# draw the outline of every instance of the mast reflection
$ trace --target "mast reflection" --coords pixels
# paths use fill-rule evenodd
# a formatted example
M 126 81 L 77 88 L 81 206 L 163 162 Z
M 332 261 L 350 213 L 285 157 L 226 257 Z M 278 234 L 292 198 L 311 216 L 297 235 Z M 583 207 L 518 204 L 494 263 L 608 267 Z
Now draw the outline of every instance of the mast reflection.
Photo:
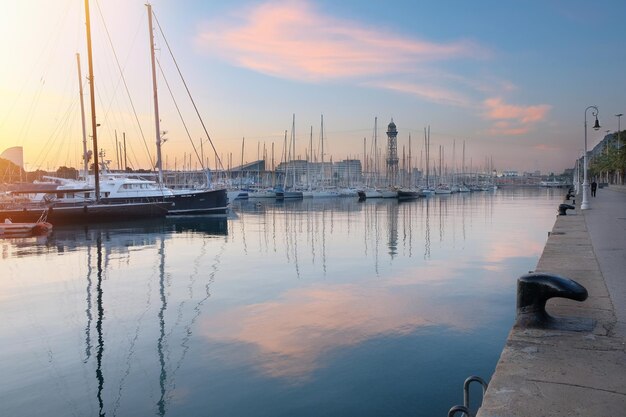
M 104 377 L 102 369 L 102 360 L 104 352 L 103 324 L 104 316 L 103 296 L 102 285 L 103 270 L 102 265 L 102 241 L 99 235 L 96 240 L 97 262 L 97 282 L 96 291 L 97 319 L 96 323 L 97 339 L 97 347 L 96 360 L 97 364 L 96 373 L 96 377 L 98 384 L 97 397 L 99 408 L 99 416 L 103 417 L 107 414 L 104 411 L 104 402 L 102 396 L 104 385 Z
M 388 240 L 389 254 L 392 259 L 398 254 L 398 223 L 399 207 L 397 201 L 391 201 L 387 211 L 388 225 Z
M 178 319 L 169 332 L 166 331 L 166 318 L 169 304 L 167 298 L 166 241 L 180 233 L 191 232 L 211 236 L 222 236 L 227 234 L 227 222 L 221 220 L 207 224 L 191 222 L 148 222 L 144 224 L 130 223 L 109 224 L 104 226 L 73 228 L 58 228 L 46 244 L 58 253 L 85 250 L 87 267 L 86 272 L 85 300 L 84 353 L 83 363 L 87 365 L 94 359 L 96 389 L 95 398 L 99 417 L 104 417 L 107 413 L 117 415 L 119 410 L 126 380 L 131 376 L 131 369 L 141 329 L 146 327 L 139 323 L 151 306 L 149 280 L 145 312 L 140 314 L 134 336 L 128 334 L 130 342 L 126 359 L 126 366 L 117 388 L 117 398 L 113 399 L 112 407 L 107 407 L 108 397 L 105 382 L 106 364 L 105 327 L 106 309 L 104 278 L 115 271 L 109 263 L 111 255 L 126 253 L 129 262 L 136 248 L 143 258 L 156 248 L 159 308 L 156 315 L 158 322 L 157 348 L 159 396 L 156 403 L 156 415 L 166 416 L 168 407 L 168 387 L 173 384 L 172 378 L 183 362 L 189 348 L 189 341 L 193 334 L 193 325 L 201 314 L 201 307 L 211 295 L 210 286 L 214 280 L 227 242 L 224 238 L 212 263 L 208 265 L 209 274 L 204 287 L 204 295 L 192 307 L 192 314 L 185 323 L 181 323 L 184 300 L 180 302 Z M 167 358 L 171 357 L 169 340 L 175 328 L 182 324 L 181 345 L 182 351 L 174 367 L 168 367 Z M 205 246 L 210 240 L 203 239 L 200 253 L 193 263 L 196 267 L 190 277 L 189 290 L 189 299 L 193 299 L 193 287 L 197 276 L 204 272 L 199 263 L 208 252 Z
M 165 255 L 164 238 L 161 236 L 159 251 L 159 293 L 161 304 L 158 315 L 159 325 L 159 337 L 157 342 L 157 346 L 160 368 L 160 376 L 159 380 L 160 392 L 160 397 L 157 403 L 158 411 L 159 416 L 164 416 L 166 411 L 166 405 L 165 396 L 166 390 L 167 372 L 165 368 L 165 360 L 163 352 L 163 348 L 165 336 L 165 322 L 164 317 L 167 306 L 167 300 L 165 294 Z
M 425 205 L 425 219 L 424 242 L 425 240 L 424 249 L 424 259 L 430 259 L 431 253 L 430 230 L 430 212 L 431 198 L 426 198 Z

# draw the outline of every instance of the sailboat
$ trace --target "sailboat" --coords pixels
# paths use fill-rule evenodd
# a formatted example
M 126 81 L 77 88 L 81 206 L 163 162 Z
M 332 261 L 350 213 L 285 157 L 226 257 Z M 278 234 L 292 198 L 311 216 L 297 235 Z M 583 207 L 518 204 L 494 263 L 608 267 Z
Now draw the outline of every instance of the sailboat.
M 276 199 L 280 200 L 287 199 L 302 199 L 303 195 L 302 191 L 296 190 L 296 171 L 293 165 L 293 157 L 291 153 L 292 148 L 295 156 L 295 113 L 292 120 L 292 128 L 290 142 L 288 147 L 289 149 L 287 152 L 287 145 L 285 149 L 287 157 L 286 156 L 287 166 L 285 172 L 285 176 L 283 188 L 276 190 Z M 290 167 L 291 169 L 292 181 L 291 186 L 287 186 L 290 174 Z
M 439 183 L 435 189 L 435 194 L 452 194 L 453 192 L 451 188 L 448 184 L 444 182 L 443 169 L 443 149 L 441 145 L 439 147 Z
M 409 176 L 408 187 L 405 180 L 403 182 L 402 187 L 397 190 L 397 197 L 399 201 L 413 200 L 423 196 L 422 192 L 418 189 L 413 186 L 412 175 L 411 176 L 412 170 L 411 141 L 411 137 L 409 133 L 409 139 L 408 170 Z M 406 161 L 403 153 L 403 168 L 404 172 L 408 172 L 405 165 Z
M 373 166 L 370 173 L 370 177 L 367 185 L 360 190 L 359 194 L 359 198 L 362 199 L 383 198 L 383 193 L 377 186 L 379 179 L 379 160 L 378 155 L 377 132 L 377 117 L 375 117 L 374 124 L 373 140 L 372 144 L 373 150 Z
M 318 185 L 311 188 L 303 193 L 305 197 L 322 198 L 326 198 L 339 197 L 340 193 L 335 189 L 331 189 L 327 188 L 325 182 L 326 182 L 324 156 L 324 126 L 323 115 L 321 115 L 321 158 L 321 169 L 320 180 Z
M 151 4 L 147 3 L 147 8 L 150 43 L 152 78 L 154 104 L 157 157 L 157 168 L 159 179 L 159 184 L 163 190 L 168 195 L 163 197 L 163 201 L 172 202 L 172 206 L 168 211 L 168 215 L 196 215 L 201 214 L 226 215 L 228 202 L 227 193 L 225 188 L 215 189 L 208 188 L 209 179 L 207 174 L 207 188 L 201 190 L 189 189 L 169 189 L 163 185 L 163 176 L 161 152 L 161 146 L 163 141 L 161 137 L 156 75 L 154 38 L 152 17 L 153 15 Z
M 110 204 L 162 203 L 167 209 L 165 215 L 211 215 L 226 216 L 228 208 L 228 201 L 226 189 L 174 189 L 165 186 L 163 180 L 161 149 L 163 141 L 161 136 L 156 76 L 154 38 L 152 20 L 152 10 L 151 5 L 147 3 L 149 28 L 155 122 L 158 182 L 126 173 L 114 173 L 110 172 L 105 162 L 99 163 L 99 153 L 94 152 L 94 176 L 87 176 L 87 161 L 89 156 L 85 153 L 85 179 L 81 181 L 69 180 L 60 178 L 46 177 L 49 181 L 59 184 L 58 191 L 69 192 L 89 188 L 91 183 L 95 183 L 95 190 L 94 199 L 103 204 Z M 93 96 L 93 81 L 89 84 L 92 92 L 92 118 L 94 149 L 97 149 L 95 114 L 95 106 Z M 88 46 L 90 70 L 90 79 L 93 80 L 93 71 L 91 61 L 90 31 L 88 27 Z M 88 6 L 86 1 L 86 10 L 88 16 Z
M 462 175 L 464 179 L 466 174 L 465 171 L 465 140 L 463 143 L 463 147 L 462 166 Z M 459 187 L 459 188 L 458 192 L 462 193 L 471 192 L 470 188 L 465 185 L 464 181 Z
M 0 217 L 8 219 L 14 222 L 36 222 L 44 216 L 53 224 L 65 224 L 88 223 L 166 216 L 168 209 L 172 206 L 172 202 L 148 200 L 114 202 L 100 200 L 101 193 L 98 154 L 94 152 L 94 186 L 87 182 L 72 184 L 64 190 L 53 184 L 41 200 L 33 199 L 21 199 L 0 210 Z M 93 149 L 98 149 L 97 142 L 97 132 L 91 40 L 91 30 L 88 0 L 85 0 L 86 28 L 90 86 Z M 82 97 L 82 83 L 80 83 L 81 103 L 81 109 L 83 124 L 83 133 L 85 166 L 90 155 L 86 151 L 84 112 Z M 27 194 L 42 194 L 42 189 L 33 190 L 22 189 L 13 193 Z M 80 60 L 77 53 L 78 71 L 80 81 Z M 77 194 L 81 194 L 83 198 L 73 198 Z M 52 198 L 45 198 L 46 194 Z
M 425 164 L 425 173 L 426 171 L 425 185 L 422 190 L 422 192 L 425 196 L 429 196 L 434 194 L 435 192 L 434 188 L 430 186 L 429 172 L 430 164 L 430 126 L 428 126 L 428 131 L 426 127 L 424 129 L 424 142 Z

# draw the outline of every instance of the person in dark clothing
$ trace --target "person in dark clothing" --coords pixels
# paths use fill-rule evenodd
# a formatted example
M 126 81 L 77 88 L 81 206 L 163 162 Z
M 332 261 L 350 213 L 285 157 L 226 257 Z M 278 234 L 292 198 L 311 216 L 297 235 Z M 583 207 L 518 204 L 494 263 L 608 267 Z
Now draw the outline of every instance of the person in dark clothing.
M 594 180 L 591 184 L 591 193 L 592 197 L 594 197 L 596 196 L 597 184 Z

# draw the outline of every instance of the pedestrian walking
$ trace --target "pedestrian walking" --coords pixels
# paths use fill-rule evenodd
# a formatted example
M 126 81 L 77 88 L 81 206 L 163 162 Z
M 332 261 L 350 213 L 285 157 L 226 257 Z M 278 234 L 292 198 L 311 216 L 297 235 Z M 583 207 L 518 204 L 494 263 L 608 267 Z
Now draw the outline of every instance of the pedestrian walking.
M 591 193 L 592 197 L 594 197 L 596 196 L 597 184 L 594 180 L 591 184 Z

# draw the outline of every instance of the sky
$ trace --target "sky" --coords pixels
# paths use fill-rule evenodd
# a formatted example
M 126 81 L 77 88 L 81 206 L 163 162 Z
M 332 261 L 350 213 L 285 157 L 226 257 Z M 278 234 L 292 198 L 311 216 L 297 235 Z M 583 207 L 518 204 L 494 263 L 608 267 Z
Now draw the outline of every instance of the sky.
M 214 169 L 217 157 L 225 168 L 267 157 L 268 164 L 281 162 L 286 137 L 295 141 L 294 157 L 321 160 L 322 115 L 325 160 L 373 158 L 375 138 L 379 155 L 386 153 L 386 126 L 393 118 L 398 130 L 398 157 L 417 168 L 424 165 L 424 128 L 430 127 L 430 160 L 438 161 L 441 147 L 445 166 L 461 170 L 465 145 L 465 166 L 480 170 L 492 160 L 495 170 L 558 172 L 571 167 L 584 150 L 585 120 L 589 149 L 619 127 L 616 115 L 626 111 L 626 24 L 626 1 L 579 1 L 392 1 L 323 0 L 249 1 L 156 0 L 152 3 L 154 14 L 160 129 L 166 131 L 162 162 L 167 168 L 198 167 L 201 160 Z M 82 137 L 77 52 L 80 56 L 88 136 L 91 132 L 84 2 L 79 0 L 0 0 L 0 151 L 13 146 L 23 146 L 27 170 L 81 165 Z M 147 169 L 155 164 L 155 126 L 147 15 L 145 0 L 90 0 L 98 145 L 113 168 L 118 168 L 118 151 L 125 136 L 128 166 Z M 593 131 L 593 105 L 598 107 L 601 130 Z

